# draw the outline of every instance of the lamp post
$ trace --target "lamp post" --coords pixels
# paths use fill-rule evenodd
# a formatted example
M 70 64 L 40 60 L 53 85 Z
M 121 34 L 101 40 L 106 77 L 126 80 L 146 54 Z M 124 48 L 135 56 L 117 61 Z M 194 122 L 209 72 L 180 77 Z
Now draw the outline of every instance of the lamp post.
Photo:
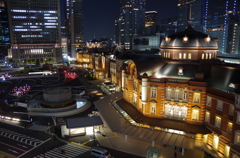
M 93 135 L 94 147 L 95 145 L 95 130 L 93 125 Z

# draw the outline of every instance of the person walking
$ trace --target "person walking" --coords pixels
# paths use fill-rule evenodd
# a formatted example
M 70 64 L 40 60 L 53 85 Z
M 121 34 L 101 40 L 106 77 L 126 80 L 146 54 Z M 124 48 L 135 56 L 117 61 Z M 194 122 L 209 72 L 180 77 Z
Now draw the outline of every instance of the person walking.
M 176 150 L 174 153 L 174 157 L 176 158 L 177 156 Z

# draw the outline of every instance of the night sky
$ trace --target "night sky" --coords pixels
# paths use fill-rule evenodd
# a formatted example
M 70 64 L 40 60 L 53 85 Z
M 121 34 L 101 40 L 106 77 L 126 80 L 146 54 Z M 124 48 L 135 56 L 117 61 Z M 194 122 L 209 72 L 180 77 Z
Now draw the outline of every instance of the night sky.
M 120 11 L 120 0 L 83 0 L 83 4 L 84 28 L 84 41 L 88 41 L 93 39 L 95 34 L 96 39 L 100 39 L 102 37 L 112 38 L 113 37 L 115 33 L 114 22 L 116 18 Z M 153 10 L 158 12 L 158 15 L 159 23 L 161 19 L 167 18 L 169 17 L 173 17 L 177 15 L 177 4 L 178 0 L 146 0 L 146 11 L 153 11 Z

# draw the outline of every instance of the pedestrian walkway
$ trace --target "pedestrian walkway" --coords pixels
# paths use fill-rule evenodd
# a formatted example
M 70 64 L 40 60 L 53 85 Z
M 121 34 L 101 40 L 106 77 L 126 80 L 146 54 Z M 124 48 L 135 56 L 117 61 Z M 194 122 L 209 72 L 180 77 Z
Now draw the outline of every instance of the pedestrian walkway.
M 89 149 L 79 146 L 77 146 L 72 144 L 69 144 L 62 146 L 51 150 L 43 154 L 38 155 L 33 158 L 55 158 L 59 157 L 64 158 L 74 158 L 79 156 L 88 151 L 89 151 Z
M 31 146 L 34 146 L 35 147 L 43 143 L 44 142 L 40 140 L 32 137 L 29 137 L 29 136 L 14 132 L 6 129 L 0 128 L 0 135 L 14 140 L 27 144 Z
M 40 125 L 36 125 L 34 124 L 32 125 L 26 129 L 39 131 L 45 132 L 49 130 L 49 127 L 48 126 Z

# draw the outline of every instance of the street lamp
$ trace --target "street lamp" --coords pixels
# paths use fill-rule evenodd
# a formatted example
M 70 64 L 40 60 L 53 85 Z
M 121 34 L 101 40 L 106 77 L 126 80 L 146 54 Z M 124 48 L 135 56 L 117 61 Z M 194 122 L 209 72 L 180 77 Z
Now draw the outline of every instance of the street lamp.
M 93 135 L 94 147 L 96 143 L 95 142 L 95 130 L 93 125 Z

